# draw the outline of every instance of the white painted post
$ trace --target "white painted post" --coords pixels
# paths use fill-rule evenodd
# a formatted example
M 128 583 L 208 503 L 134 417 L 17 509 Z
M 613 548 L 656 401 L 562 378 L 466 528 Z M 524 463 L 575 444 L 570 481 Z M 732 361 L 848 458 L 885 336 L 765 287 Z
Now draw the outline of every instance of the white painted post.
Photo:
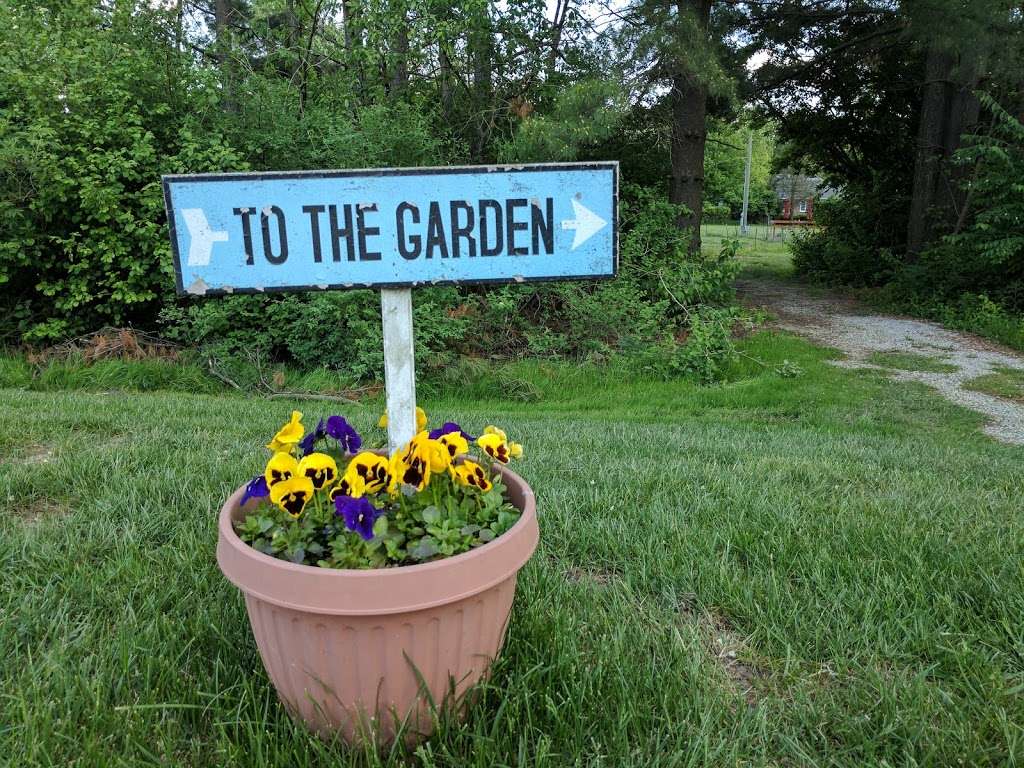
M 386 405 L 388 417 L 388 439 L 389 453 L 392 453 L 410 440 L 416 432 L 416 412 L 414 346 L 411 288 L 381 289 L 381 302 L 385 371 Z

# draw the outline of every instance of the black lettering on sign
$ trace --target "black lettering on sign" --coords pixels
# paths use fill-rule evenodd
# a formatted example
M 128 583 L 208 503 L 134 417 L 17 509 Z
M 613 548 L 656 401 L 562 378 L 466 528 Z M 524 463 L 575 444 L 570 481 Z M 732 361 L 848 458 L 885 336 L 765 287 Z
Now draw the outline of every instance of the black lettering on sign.
M 277 206 L 272 205 L 264 208 L 261 213 L 261 225 L 265 258 L 272 264 L 277 265 L 283 264 L 288 258 L 288 248 L 285 218 L 282 210 Z M 269 222 L 269 214 L 273 214 L 277 222 L 279 249 L 279 254 L 275 256 L 272 249 Z
M 476 242 L 473 236 L 474 224 L 474 209 L 464 201 L 450 201 L 450 213 L 452 236 L 452 257 L 458 258 L 461 254 L 460 240 L 465 239 L 468 244 L 468 257 L 476 257 Z M 459 222 L 459 211 L 466 213 L 466 223 L 463 227 Z
M 364 218 L 367 213 L 377 213 L 377 203 L 372 204 L 360 204 L 357 208 L 357 217 L 358 241 L 361 261 L 377 261 L 381 259 L 381 252 L 368 251 L 366 237 L 378 235 L 380 231 L 379 227 L 367 226 Z
M 553 198 L 547 197 L 545 201 L 546 205 L 546 220 L 540 209 L 539 201 L 535 201 L 531 206 L 532 240 L 532 251 L 535 256 L 540 253 L 539 244 L 543 241 L 544 253 L 550 256 L 553 252 L 553 225 L 554 221 Z
M 248 265 L 254 265 L 254 256 L 252 242 L 251 226 L 249 217 L 255 212 L 255 208 L 233 208 L 234 215 L 241 217 L 244 250 L 247 258 L 245 263 Z
M 441 217 L 440 207 L 438 201 L 431 201 L 429 208 L 426 251 L 426 258 L 433 258 L 434 248 L 439 248 L 441 257 L 448 258 L 449 254 Z
M 331 222 L 331 250 L 335 261 L 341 261 L 341 245 L 338 241 L 345 237 L 345 248 L 349 261 L 356 261 L 355 241 L 352 236 L 352 205 L 341 205 L 345 219 L 345 229 L 338 229 L 338 206 L 332 205 L 327 207 L 327 212 Z
M 403 202 L 396 207 L 396 227 L 399 253 L 404 259 L 411 260 L 417 259 L 421 252 L 422 238 L 418 235 L 412 235 L 406 236 L 405 229 L 405 219 L 404 214 L 407 212 L 411 214 L 410 218 L 412 224 L 419 224 L 420 220 L 418 209 L 414 204 Z
M 512 256 L 524 255 L 528 255 L 528 250 L 525 246 L 521 247 L 517 247 L 515 243 L 515 233 L 518 231 L 525 231 L 529 227 L 525 221 L 520 222 L 515 220 L 515 212 L 517 208 L 522 208 L 527 206 L 527 199 L 518 198 L 506 200 L 506 223 L 508 246 L 508 254 Z
M 503 214 L 501 205 L 496 200 L 490 199 L 483 199 L 478 202 L 480 237 L 480 256 L 496 256 L 504 251 L 504 241 L 502 221 Z M 488 232 L 489 228 L 488 211 L 493 212 L 495 242 L 492 247 L 488 242 Z
M 318 215 L 326 210 L 324 205 L 307 205 L 302 207 L 302 211 L 308 213 L 310 217 L 311 235 L 314 263 L 322 263 L 322 256 Z

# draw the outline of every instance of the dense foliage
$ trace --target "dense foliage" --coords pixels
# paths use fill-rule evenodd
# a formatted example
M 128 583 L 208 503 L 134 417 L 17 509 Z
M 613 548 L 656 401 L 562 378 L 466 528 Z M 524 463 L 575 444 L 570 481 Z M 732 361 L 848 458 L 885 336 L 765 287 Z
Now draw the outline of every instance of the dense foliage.
M 626 187 L 623 198 L 621 278 L 610 283 L 419 290 L 415 297 L 420 365 L 440 370 L 455 357 L 569 356 L 596 359 L 643 352 L 641 364 L 662 373 L 687 370 L 709 379 L 729 346 L 732 260 L 688 252 L 675 229 L 686 211 L 665 201 L 669 147 L 664 106 L 632 90 L 609 52 L 617 44 L 614 31 L 594 36 L 578 7 L 561 3 L 552 18 L 543 2 L 441 4 L 426 0 L 386 4 L 220 0 L 212 5 L 18 1 L 0 7 L 0 341 L 41 346 L 106 325 L 138 325 L 200 349 L 202 359 L 229 365 L 256 359 L 332 369 L 356 380 L 381 376 L 379 298 L 369 290 L 319 295 L 238 296 L 216 301 L 181 300 L 175 296 L 159 178 L 164 173 L 623 158 Z M 714 129 L 721 161 L 708 179 L 717 210 L 733 212 L 739 201 L 746 128 L 719 121 Z M 754 197 L 766 195 L 771 131 L 757 132 Z M 653 164 L 641 169 L 630 161 L 648 151 Z
M 823 172 L 843 194 L 826 210 L 819 208 L 825 229 L 799 240 L 794 248 L 799 272 L 821 281 L 858 286 L 885 286 L 884 296 L 901 306 L 982 331 L 1017 325 L 1009 315 L 1024 312 L 1023 249 L 1019 233 L 1024 211 L 1019 181 L 1022 168 L 1024 97 L 1020 79 L 1024 57 L 1024 21 L 1015 5 L 993 0 L 964 3 L 947 0 L 893 3 L 867 0 L 857 3 L 793 3 L 791 14 L 755 14 L 753 28 L 769 60 L 757 73 L 764 108 L 777 122 L 787 161 Z M 999 331 L 994 334 L 1008 341 L 1015 333 Z

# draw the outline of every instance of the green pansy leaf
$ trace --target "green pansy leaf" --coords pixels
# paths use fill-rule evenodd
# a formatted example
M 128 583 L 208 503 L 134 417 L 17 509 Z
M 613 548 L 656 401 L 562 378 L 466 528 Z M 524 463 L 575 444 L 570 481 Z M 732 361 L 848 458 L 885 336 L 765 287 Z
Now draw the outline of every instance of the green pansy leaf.
M 423 521 L 430 524 L 436 524 L 442 519 L 441 511 L 435 506 L 431 505 L 422 510 Z

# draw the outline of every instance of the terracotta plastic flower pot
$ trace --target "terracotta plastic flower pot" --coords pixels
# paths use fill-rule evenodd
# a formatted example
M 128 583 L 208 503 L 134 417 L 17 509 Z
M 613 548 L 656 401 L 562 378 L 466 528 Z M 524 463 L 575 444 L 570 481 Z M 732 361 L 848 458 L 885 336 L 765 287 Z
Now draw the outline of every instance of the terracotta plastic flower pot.
M 387 745 L 400 729 L 410 743 L 432 732 L 436 713 L 448 706 L 461 712 L 466 692 L 488 672 L 504 641 L 518 572 L 535 550 L 539 535 L 533 491 L 518 475 L 503 467 L 499 467 L 511 501 L 523 514 L 508 532 L 470 552 L 419 565 L 371 570 L 334 570 L 294 564 L 260 553 L 239 539 L 232 524 L 243 519 L 254 503 L 239 507 L 244 488 L 240 488 L 224 503 L 219 520 L 218 563 L 225 576 L 243 592 L 255 640 L 269 676 L 288 711 L 323 736 L 341 735 L 349 744 L 371 740 Z

